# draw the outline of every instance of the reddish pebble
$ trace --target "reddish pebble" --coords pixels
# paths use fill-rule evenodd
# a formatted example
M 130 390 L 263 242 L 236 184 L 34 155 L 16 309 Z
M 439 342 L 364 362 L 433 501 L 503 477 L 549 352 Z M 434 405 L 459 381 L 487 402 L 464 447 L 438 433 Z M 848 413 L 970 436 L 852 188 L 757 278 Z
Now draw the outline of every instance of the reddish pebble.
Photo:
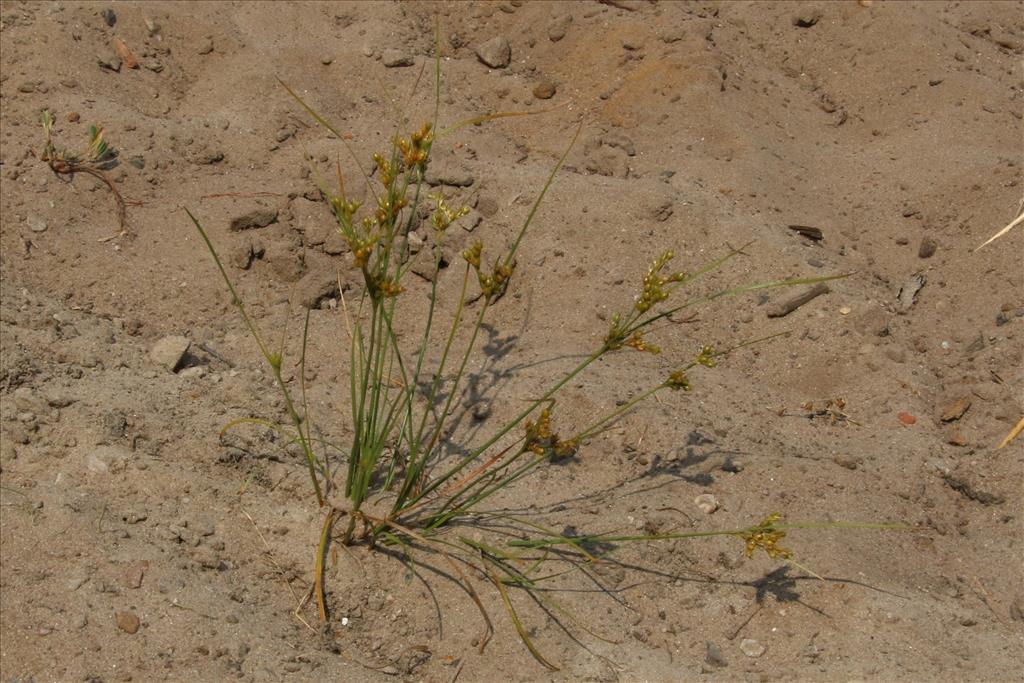
M 897 416 L 900 422 L 905 425 L 911 425 L 915 424 L 917 420 L 915 416 L 906 412 L 899 412 Z
M 123 631 L 130 634 L 134 634 L 139 630 L 140 624 L 140 620 L 134 613 L 126 611 L 116 613 L 116 625 Z
M 67 121 L 74 123 L 80 121 L 80 115 L 76 112 L 72 111 L 67 114 Z

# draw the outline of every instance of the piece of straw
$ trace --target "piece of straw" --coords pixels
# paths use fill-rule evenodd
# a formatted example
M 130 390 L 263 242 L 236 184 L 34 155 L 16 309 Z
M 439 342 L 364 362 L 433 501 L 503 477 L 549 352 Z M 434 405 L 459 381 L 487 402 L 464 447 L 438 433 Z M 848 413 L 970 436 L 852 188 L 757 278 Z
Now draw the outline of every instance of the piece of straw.
M 1024 418 L 1021 419 L 1010 431 L 1003 439 L 995 449 L 1000 449 L 1006 446 L 1024 430 Z
M 990 243 L 1001 237 L 1010 231 L 1010 230 L 1024 221 L 1024 201 L 1023 199 L 1018 209 L 1018 213 L 1015 219 L 1014 219 L 1006 226 L 980 245 L 974 250 L 976 252 Z

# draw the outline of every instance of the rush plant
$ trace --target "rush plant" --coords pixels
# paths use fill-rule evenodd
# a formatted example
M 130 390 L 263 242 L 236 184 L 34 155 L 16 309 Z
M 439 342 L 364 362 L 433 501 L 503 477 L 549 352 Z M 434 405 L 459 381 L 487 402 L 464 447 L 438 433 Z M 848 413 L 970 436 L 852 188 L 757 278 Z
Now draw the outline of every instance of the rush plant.
M 672 250 L 657 255 L 639 280 L 635 297 L 612 316 L 604 338 L 509 420 L 495 426 L 477 443 L 461 444 L 455 455 L 446 442 L 487 317 L 516 276 L 518 251 L 530 233 L 546 195 L 579 133 L 579 129 L 539 190 L 526 217 L 503 251 L 477 241 L 463 251 L 459 295 L 443 309 L 439 297 L 444 248 L 450 229 L 467 213 L 466 207 L 452 206 L 441 192 L 428 193 L 425 179 L 436 141 L 465 125 L 503 116 L 494 114 L 439 129 L 440 60 L 436 60 L 435 116 L 406 135 L 394 135 L 389 148 L 372 156 L 373 171 L 362 172 L 370 189 L 366 201 L 349 195 L 339 166 L 335 183 L 319 182 L 363 284 L 356 304 L 345 307 L 349 351 L 348 426 L 353 435 L 339 467 L 332 468 L 325 445 L 313 434 L 305 396 L 305 364 L 308 312 L 299 361 L 299 395 L 282 375 L 283 352 L 271 350 L 237 292 L 207 232 L 192 213 L 188 214 L 208 247 L 242 317 L 271 370 L 291 422 L 284 427 L 249 418 L 233 421 L 226 429 L 246 422 L 275 427 L 302 450 L 315 502 L 324 512 L 316 558 L 315 593 L 321 620 L 330 614 L 322 579 L 330 543 L 400 546 L 411 552 L 430 551 L 452 568 L 482 612 L 486 631 L 479 640 L 481 651 L 492 633 L 491 622 L 470 575 L 487 577 L 496 589 L 526 647 L 543 666 L 555 668 L 536 648 L 517 614 L 509 588 L 523 589 L 562 614 L 564 610 L 537 587 L 562 572 L 548 570 L 550 562 L 598 563 L 616 544 L 727 535 L 739 539 L 749 554 L 760 548 L 773 558 L 790 559 L 790 552 L 780 545 L 789 527 L 774 513 L 746 528 L 656 535 L 568 535 L 488 506 L 493 498 L 554 463 L 573 459 L 592 437 L 641 402 L 661 392 L 692 391 L 691 371 L 714 367 L 724 357 L 749 341 L 724 350 L 704 345 L 652 387 L 588 424 L 556 427 L 559 392 L 602 359 L 628 353 L 660 353 L 648 336 L 652 327 L 689 308 L 720 298 L 764 289 L 819 282 L 836 276 L 749 284 L 685 298 L 687 287 L 740 254 L 738 248 L 692 271 L 674 270 Z M 396 333 L 408 296 L 408 277 L 418 258 L 431 262 L 429 289 L 423 328 L 411 338 Z M 413 256 L 409 237 L 419 226 L 420 206 L 428 201 L 430 244 Z M 344 142 L 344 136 L 285 85 L 289 93 L 320 124 Z M 492 538 L 466 533 L 467 526 L 488 530 L 501 526 Z

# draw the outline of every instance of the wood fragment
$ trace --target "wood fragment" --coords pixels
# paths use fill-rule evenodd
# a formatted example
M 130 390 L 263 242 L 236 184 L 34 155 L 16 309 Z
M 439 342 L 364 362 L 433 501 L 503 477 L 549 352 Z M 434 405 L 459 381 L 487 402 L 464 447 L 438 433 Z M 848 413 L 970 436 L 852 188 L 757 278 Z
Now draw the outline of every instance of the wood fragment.
M 788 300 L 770 306 L 767 311 L 768 318 L 784 317 L 815 298 L 821 295 L 828 293 L 830 289 L 826 283 L 818 283 L 808 290 Z
M 132 69 L 139 69 L 139 62 L 125 42 L 117 37 L 112 38 L 112 45 L 115 51 L 126 67 Z
M 970 407 L 972 402 L 969 396 L 964 396 L 949 404 L 944 408 L 940 417 L 942 422 L 951 422 L 960 419 Z

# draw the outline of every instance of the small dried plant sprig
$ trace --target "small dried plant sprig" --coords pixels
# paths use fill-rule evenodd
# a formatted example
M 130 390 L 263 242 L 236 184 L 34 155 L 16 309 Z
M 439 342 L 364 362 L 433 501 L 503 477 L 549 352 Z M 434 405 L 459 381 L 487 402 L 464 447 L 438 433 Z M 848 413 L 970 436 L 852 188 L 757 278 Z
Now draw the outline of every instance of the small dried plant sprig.
M 104 170 L 104 165 L 113 160 L 114 153 L 106 141 L 103 127 L 90 126 L 88 145 L 83 152 L 73 152 L 65 148 L 58 148 L 53 141 L 54 117 L 48 109 L 44 109 L 41 114 L 41 122 L 44 132 L 44 148 L 40 156 L 56 174 L 73 176 L 77 171 L 94 176 L 107 186 L 115 201 L 120 232 L 115 235 L 100 239 L 101 243 L 129 234 L 127 223 L 126 202 L 110 177 Z

